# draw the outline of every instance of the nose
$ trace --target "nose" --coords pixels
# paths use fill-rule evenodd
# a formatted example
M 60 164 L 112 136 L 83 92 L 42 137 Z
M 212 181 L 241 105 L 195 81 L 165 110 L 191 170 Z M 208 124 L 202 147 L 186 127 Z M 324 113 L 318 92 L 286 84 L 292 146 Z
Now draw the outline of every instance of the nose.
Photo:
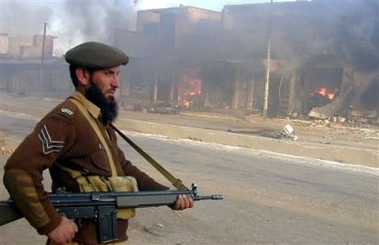
M 111 80 L 111 83 L 110 83 L 112 87 L 117 88 L 119 87 L 119 77 L 116 75 L 114 75 Z

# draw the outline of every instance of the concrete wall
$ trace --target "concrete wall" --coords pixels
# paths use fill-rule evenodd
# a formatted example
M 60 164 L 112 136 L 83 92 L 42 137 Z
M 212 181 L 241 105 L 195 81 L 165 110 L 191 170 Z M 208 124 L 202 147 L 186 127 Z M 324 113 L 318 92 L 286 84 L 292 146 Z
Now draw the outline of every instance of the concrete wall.
M 3 55 L 8 54 L 9 50 L 9 38 L 7 34 L 0 34 L 0 55 Z

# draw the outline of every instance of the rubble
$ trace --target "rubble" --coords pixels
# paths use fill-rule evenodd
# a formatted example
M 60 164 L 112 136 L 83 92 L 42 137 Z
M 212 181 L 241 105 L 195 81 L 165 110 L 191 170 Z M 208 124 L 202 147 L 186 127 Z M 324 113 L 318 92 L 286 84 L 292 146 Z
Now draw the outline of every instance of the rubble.
M 295 141 L 299 138 L 295 135 L 295 131 L 291 125 L 287 124 L 286 125 L 282 127 L 282 131 L 279 132 L 274 134 L 274 138 L 281 139 L 287 139 Z
M 321 119 L 327 119 L 328 117 L 324 115 L 313 110 L 311 110 L 308 115 L 310 117 Z

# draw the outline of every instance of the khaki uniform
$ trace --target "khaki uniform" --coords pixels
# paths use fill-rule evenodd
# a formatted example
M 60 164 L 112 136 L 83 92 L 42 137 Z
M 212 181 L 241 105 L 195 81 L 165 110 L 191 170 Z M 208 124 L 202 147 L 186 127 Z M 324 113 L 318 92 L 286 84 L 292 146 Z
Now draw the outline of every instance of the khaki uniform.
M 47 234 L 60 224 L 61 218 L 49 200 L 42 184 L 42 171 L 49 168 L 53 183 L 52 189 L 63 187 L 72 192 L 79 192 L 78 183 L 71 177 L 69 173 L 63 170 L 58 165 L 71 169 L 80 171 L 83 175 L 96 175 L 110 177 L 111 171 L 107 156 L 101 142 L 87 120 L 72 101 L 67 99 L 46 115 L 36 126 L 32 133 L 28 135 L 8 160 L 5 166 L 4 183 L 12 197 L 26 218 L 37 230 L 41 234 Z M 139 190 L 165 190 L 169 188 L 158 183 L 134 166 L 125 158 L 124 154 L 118 146 L 115 132 L 109 127 L 104 126 L 99 119 L 100 115 L 100 109 L 86 99 L 82 94 L 75 92 L 72 97 L 81 103 L 96 120 L 107 143 L 114 161 L 118 176 L 133 176 L 137 181 Z M 92 245 L 97 243 L 95 223 L 84 220 L 74 240 L 80 244 Z M 119 241 L 127 240 L 126 232 L 128 225 L 128 220 L 118 219 L 118 233 Z

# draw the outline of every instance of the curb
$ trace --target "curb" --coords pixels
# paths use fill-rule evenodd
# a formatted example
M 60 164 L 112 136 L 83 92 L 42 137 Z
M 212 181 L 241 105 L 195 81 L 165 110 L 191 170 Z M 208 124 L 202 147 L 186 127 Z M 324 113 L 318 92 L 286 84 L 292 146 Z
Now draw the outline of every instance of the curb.
M 312 143 L 307 143 L 296 141 L 289 141 L 248 135 L 244 135 L 228 132 L 183 126 L 179 126 L 142 121 L 133 119 L 119 118 L 116 124 L 120 129 L 124 130 L 161 135 L 173 138 L 184 138 L 194 140 L 233 146 L 250 148 L 258 150 L 270 151 L 272 152 L 331 161 L 350 164 L 362 165 L 370 167 L 379 168 L 379 152 L 377 151 L 354 148 L 342 147 Z

